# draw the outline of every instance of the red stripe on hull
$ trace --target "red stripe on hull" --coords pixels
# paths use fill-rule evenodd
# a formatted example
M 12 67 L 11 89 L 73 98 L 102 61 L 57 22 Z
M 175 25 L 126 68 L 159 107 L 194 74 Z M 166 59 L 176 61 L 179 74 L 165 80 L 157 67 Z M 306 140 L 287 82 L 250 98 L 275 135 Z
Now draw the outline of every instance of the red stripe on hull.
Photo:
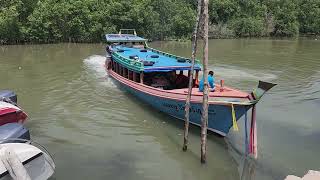
M 143 92 L 151 95 L 156 96 L 163 98 L 171 99 L 181 101 L 185 101 L 186 99 L 187 93 L 186 89 L 168 90 L 164 90 L 145 85 L 140 83 L 129 80 L 121 76 L 110 69 L 106 69 L 110 76 L 111 76 L 116 80 L 123 84 L 132 88 Z M 216 90 L 216 92 L 211 92 L 210 95 L 211 98 L 216 98 L 214 97 L 221 98 L 237 98 L 242 99 L 249 100 L 249 94 L 236 90 L 229 88 L 225 87 L 223 88 L 227 91 L 233 91 L 234 93 L 228 96 L 223 96 L 220 91 Z M 191 102 L 196 103 L 202 103 L 202 92 L 198 92 L 198 90 L 194 91 L 192 94 Z M 210 100 L 209 99 L 209 104 L 220 104 L 224 105 L 225 103 L 210 102 Z
M 23 112 L 19 110 L 17 111 L 16 111 L 4 114 L 2 113 L 0 116 L 0 126 L 8 123 L 24 123 L 27 118 L 27 115 Z

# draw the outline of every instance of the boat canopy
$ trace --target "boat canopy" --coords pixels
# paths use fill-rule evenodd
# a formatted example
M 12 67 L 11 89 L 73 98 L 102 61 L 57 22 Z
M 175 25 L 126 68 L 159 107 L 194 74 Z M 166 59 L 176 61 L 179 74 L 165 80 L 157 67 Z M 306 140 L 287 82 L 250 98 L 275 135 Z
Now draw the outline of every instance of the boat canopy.
M 148 47 L 141 49 L 142 48 L 129 47 L 121 45 L 114 45 L 116 46 L 111 46 L 113 59 L 127 68 L 134 71 L 141 72 L 141 71 L 146 72 L 167 72 L 177 70 L 191 70 L 191 60 L 189 59 L 167 53 Z M 201 70 L 201 66 L 199 62 L 200 61 L 196 61 L 194 70 Z
M 133 34 L 105 34 L 107 42 L 115 43 L 128 42 L 139 42 L 143 43 L 147 41 L 147 39 L 145 39 Z
M 112 51 L 111 55 L 115 61 L 119 63 L 129 69 L 133 71 L 140 72 L 167 72 L 177 70 L 191 70 L 191 60 L 186 58 L 174 55 L 167 53 L 148 47 L 146 41 L 148 40 L 141 37 L 139 37 L 134 29 L 120 29 L 119 34 L 106 34 L 106 40 L 111 44 L 108 48 L 108 50 Z M 199 61 L 196 61 L 194 70 L 201 70 L 201 66 Z

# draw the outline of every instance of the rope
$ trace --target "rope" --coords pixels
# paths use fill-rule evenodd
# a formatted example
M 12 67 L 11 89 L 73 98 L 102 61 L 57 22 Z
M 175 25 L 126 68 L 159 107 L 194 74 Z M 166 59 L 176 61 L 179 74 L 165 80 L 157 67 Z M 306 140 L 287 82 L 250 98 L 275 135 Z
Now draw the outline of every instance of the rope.
M 247 155 L 249 150 L 248 135 L 247 124 L 248 116 L 246 111 L 245 116 L 245 155 Z
M 239 131 L 239 129 L 237 123 L 235 112 L 233 104 L 231 104 L 232 113 L 233 127 L 234 131 Z

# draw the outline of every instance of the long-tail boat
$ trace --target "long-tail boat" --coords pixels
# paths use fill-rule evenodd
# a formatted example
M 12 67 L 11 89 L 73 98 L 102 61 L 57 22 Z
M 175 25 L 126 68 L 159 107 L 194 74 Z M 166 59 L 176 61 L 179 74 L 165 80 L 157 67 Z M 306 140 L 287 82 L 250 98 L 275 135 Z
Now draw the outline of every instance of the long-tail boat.
M 147 39 L 137 36 L 136 31 L 132 30 L 133 33 L 124 33 L 123 29 L 117 34 L 106 34 L 107 45 L 106 50 L 106 70 L 113 79 L 126 90 L 145 102 L 151 105 L 152 107 L 178 119 L 184 120 L 185 114 L 185 106 L 188 90 L 188 85 L 191 68 L 191 59 L 174 55 L 151 48 L 147 44 Z M 227 134 L 232 126 L 237 127 L 237 121 L 252 108 L 252 113 L 250 139 L 250 152 L 256 151 L 256 142 L 255 105 L 263 95 L 267 91 L 272 88 L 275 84 L 259 81 L 259 85 L 253 92 L 249 93 L 241 91 L 225 86 L 221 83 L 215 84 L 215 91 L 209 93 L 208 125 L 208 129 L 223 136 Z M 203 94 L 197 87 L 198 77 L 201 70 L 201 66 L 200 62 L 196 60 L 194 68 L 195 74 L 193 78 L 194 84 L 191 100 L 190 123 L 200 126 L 201 122 L 201 118 Z

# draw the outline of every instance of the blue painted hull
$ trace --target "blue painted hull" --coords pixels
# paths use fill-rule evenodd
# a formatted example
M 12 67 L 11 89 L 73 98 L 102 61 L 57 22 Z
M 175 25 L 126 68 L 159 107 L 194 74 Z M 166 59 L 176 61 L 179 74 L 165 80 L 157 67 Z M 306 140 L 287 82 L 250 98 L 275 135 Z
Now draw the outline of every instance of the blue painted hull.
M 185 112 L 184 109 L 185 105 L 185 101 L 180 101 L 151 95 L 138 90 L 132 88 L 115 80 L 119 85 L 127 91 L 146 103 L 149 104 L 156 109 L 161 111 L 169 115 L 179 119 L 184 120 L 185 116 Z M 208 129 L 223 136 L 225 136 L 229 131 L 233 124 L 232 119 L 231 107 L 226 105 L 209 104 L 208 113 Z M 190 119 L 190 123 L 200 126 L 201 124 L 201 119 L 202 103 L 191 103 Z M 250 106 L 236 106 L 235 104 L 236 120 L 240 119 L 250 108 Z

